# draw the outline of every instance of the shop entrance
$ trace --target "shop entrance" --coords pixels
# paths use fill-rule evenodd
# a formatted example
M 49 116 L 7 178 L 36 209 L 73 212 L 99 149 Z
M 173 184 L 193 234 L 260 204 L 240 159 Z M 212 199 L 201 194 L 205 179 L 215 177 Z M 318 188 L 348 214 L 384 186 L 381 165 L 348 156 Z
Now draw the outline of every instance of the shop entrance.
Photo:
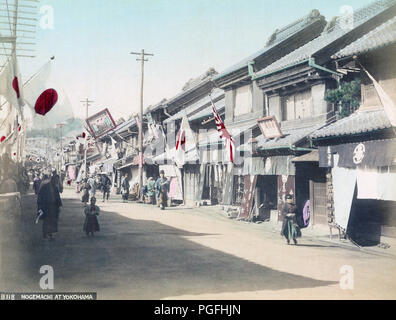
M 277 175 L 259 175 L 257 178 L 256 191 L 254 199 L 255 203 L 255 215 L 252 220 L 259 221 L 270 221 L 270 216 L 271 210 L 277 210 Z

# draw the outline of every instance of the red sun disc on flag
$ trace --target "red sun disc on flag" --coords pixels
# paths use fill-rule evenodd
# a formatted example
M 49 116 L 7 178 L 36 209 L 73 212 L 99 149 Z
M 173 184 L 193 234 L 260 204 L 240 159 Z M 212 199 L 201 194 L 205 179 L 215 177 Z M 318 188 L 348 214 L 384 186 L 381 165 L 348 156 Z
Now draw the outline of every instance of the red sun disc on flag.
M 37 113 L 44 116 L 47 113 L 52 109 L 58 100 L 58 95 L 55 89 L 48 89 L 41 93 L 41 94 L 38 98 L 35 105 L 35 109 L 36 113 Z
M 13 80 L 12 84 L 13 88 L 15 91 L 17 95 L 18 100 L 20 98 L 20 94 L 19 87 L 18 79 L 16 76 Z
M 176 145 L 176 150 L 180 149 L 178 148 L 181 147 L 185 152 L 185 144 L 186 140 L 185 131 L 179 131 L 179 135 Z
M 2 143 L 6 138 L 6 136 L 2 136 L 0 139 L 0 143 Z

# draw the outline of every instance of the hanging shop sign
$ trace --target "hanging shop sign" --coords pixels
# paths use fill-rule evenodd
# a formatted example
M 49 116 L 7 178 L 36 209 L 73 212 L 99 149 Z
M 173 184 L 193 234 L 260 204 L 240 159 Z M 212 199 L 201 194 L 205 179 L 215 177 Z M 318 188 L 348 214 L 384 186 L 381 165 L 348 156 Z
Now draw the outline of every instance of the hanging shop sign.
M 108 109 L 107 108 L 90 117 L 86 120 L 87 125 L 88 125 L 90 133 L 96 138 L 102 136 L 112 130 L 116 128 L 116 124 Z
M 258 124 L 258 125 L 264 137 L 268 139 L 273 138 L 275 138 L 283 136 L 283 135 L 278 122 L 275 117 L 276 116 L 270 116 L 257 120 Z

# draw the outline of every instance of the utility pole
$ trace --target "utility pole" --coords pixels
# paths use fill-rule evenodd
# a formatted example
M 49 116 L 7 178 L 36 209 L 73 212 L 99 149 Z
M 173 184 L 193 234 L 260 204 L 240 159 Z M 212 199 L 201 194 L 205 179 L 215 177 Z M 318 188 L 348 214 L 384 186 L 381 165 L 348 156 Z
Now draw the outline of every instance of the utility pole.
M 84 166 L 83 166 L 85 171 L 84 173 L 84 177 L 87 178 L 87 148 L 88 150 L 87 141 L 87 136 L 86 134 L 84 145 Z M 87 97 L 86 100 L 79 102 L 85 103 L 86 109 L 86 115 L 85 119 L 87 122 L 88 116 L 88 107 L 91 105 L 89 104 L 94 102 L 95 101 L 90 101 Z
M 136 52 L 132 52 L 130 53 L 134 55 L 138 55 L 141 57 L 136 59 L 137 61 L 141 61 L 141 81 L 140 104 L 140 108 L 139 119 L 140 117 L 139 132 L 138 140 L 139 146 L 139 181 L 140 193 L 143 187 L 143 99 L 144 77 L 144 62 L 149 60 L 144 58 L 147 56 L 154 56 L 154 54 L 146 53 L 145 52 L 143 48 L 140 53 Z
M 57 127 L 60 128 L 60 134 L 61 138 L 60 143 L 60 158 L 61 156 L 60 164 L 58 168 L 58 172 L 60 173 L 63 165 L 63 143 L 62 145 L 63 136 L 62 129 L 65 124 L 66 123 L 61 123 L 57 124 Z

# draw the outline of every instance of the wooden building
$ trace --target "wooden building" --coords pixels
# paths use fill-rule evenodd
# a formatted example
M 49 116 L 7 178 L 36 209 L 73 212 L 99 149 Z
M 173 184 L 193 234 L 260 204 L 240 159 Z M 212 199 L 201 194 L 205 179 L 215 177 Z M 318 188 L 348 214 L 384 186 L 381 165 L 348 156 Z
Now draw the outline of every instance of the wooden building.
M 222 203 L 228 205 L 235 205 L 243 207 L 242 211 L 250 211 L 249 207 L 251 202 L 246 205 L 244 198 L 247 184 L 251 185 L 252 193 L 255 188 L 256 180 L 251 183 L 250 180 L 251 172 L 246 171 L 243 158 L 247 153 L 238 147 L 248 143 L 249 139 L 259 134 L 259 130 L 257 126 L 257 119 L 261 118 L 267 114 L 266 108 L 266 96 L 260 89 L 257 82 L 252 80 L 252 76 L 257 72 L 267 67 L 296 49 L 318 37 L 323 30 L 326 24 L 324 17 L 320 14 L 318 10 L 313 10 L 307 15 L 282 28 L 275 31 L 268 40 L 265 47 L 237 64 L 229 68 L 213 79 L 216 85 L 225 91 L 225 103 L 226 107 L 225 116 L 225 124 L 236 140 L 236 146 L 241 153 L 237 155 L 240 159 L 229 171 L 234 176 L 224 188 L 228 190 L 233 190 L 230 197 L 225 197 Z M 258 185 L 266 186 L 266 182 L 259 178 Z
M 383 23 L 332 56 L 338 68 L 349 74 L 355 74 L 358 69 L 358 75 L 361 79 L 361 104 L 358 110 L 349 116 L 344 118 L 313 134 L 313 143 L 319 147 L 320 166 L 328 170 L 327 181 L 327 211 L 330 225 L 334 225 L 360 245 L 379 244 L 382 236 L 396 236 L 396 169 L 396 133 L 394 124 L 396 119 L 392 114 L 396 104 L 396 67 L 395 63 L 396 45 L 396 17 L 394 16 Z M 377 87 L 368 75 L 365 69 L 377 83 Z M 384 99 L 383 93 L 389 100 Z
M 277 199 L 278 219 L 281 219 L 280 210 L 284 203 L 286 194 L 292 194 L 295 198 L 300 216 L 306 203 L 310 199 L 311 209 L 311 223 L 327 225 L 326 204 L 326 171 L 319 167 L 318 156 L 313 153 L 308 156 L 298 157 L 314 151 L 309 138 L 311 134 L 335 119 L 335 107 L 325 101 L 327 90 L 336 88 L 345 74 L 338 71 L 335 63 L 331 56 L 354 41 L 365 35 L 385 21 L 394 16 L 396 12 L 395 1 L 377 1 L 353 12 L 353 24 L 346 27 L 343 18 L 336 18 L 330 21 L 318 37 L 286 55 L 252 76 L 257 86 L 265 94 L 264 103 L 265 116 L 271 116 L 276 119 L 279 124 L 281 133 L 278 138 L 269 138 L 262 135 L 258 137 L 257 150 L 255 157 L 261 157 L 265 163 L 260 172 L 264 175 L 278 175 L 277 185 L 278 191 Z

